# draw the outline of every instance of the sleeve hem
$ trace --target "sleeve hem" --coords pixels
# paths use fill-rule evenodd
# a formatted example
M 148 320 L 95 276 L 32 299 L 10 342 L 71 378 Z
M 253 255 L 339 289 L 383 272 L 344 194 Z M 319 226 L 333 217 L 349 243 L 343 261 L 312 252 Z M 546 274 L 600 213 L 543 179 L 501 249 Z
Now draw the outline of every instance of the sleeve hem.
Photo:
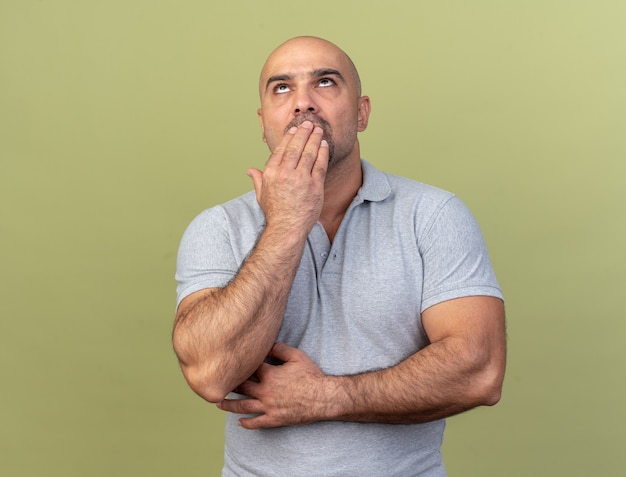
M 195 292 L 209 288 L 222 288 L 227 285 L 234 275 L 230 272 L 219 272 L 219 273 L 208 279 L 199 282 L 195 282 L 177 293 L 176 310 L 183 299 Z
M 497 298 L 504 300 L 502 292 L 500 288 L 493 286 L 486 286 L 474 286 L 440 292 L 435 295 L 423 300 L 421 312 L 423 312 L 427 309 L 442 302 L 458 298 L 474 296 L 488 296 Z

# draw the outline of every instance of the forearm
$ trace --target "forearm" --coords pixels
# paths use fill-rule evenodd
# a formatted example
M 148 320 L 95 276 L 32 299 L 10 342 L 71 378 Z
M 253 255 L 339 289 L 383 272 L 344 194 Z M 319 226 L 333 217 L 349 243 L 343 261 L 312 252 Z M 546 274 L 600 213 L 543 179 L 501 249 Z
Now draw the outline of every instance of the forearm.
M 263 172 L 253 168 L 247 171 L 253 182 L 258 203 L 264 213 L 266 226 L 254 249 L 232 282 L 222 289 L 214 289 L 192 295 L 181 302 L 175 323 L 173 341 L 184 374 L 192 389 L 210 402 L 219 402 L 232 390 L 252 375 L 266 357 L 278 334 L 290 289 L 299 265 L 308 234 L 320 216 L 323 204 L 325 175 L 328 166 L 329 146 L 323 138 L 323 130 L 306 120 L 298 127 L 290 128 L 273 150 Z
M 174 347 L 186 378 L 193 389 L 204 398 L 213 402 L 223 399 L 226 394 L 251 375 L 267 355 L 278 334 L 291 285 L 299 264 L 306 236 L 301 233 L 291 233 L 281 229 L 267 227 L 261 236 L 256 246 L 231 283 L 223 288 L 200 294 L 197 299 L 179 310 L 176 319 L 173 337 Z
M 460 339 L 448 338 L 432 344 L 392 368 L 353 376 L 327 377 L 328 395 L 335 404 L 332 408 L 327 404 L 321 407 L 334 415 L 327 415 L 322 419 L 368 422 L 380 422 L 404 424 L 426 422 L 454 415 L 481 405 L 493 405 L 499 401 L 504 371 L 504 357 L 484 355 L 468 349 Z

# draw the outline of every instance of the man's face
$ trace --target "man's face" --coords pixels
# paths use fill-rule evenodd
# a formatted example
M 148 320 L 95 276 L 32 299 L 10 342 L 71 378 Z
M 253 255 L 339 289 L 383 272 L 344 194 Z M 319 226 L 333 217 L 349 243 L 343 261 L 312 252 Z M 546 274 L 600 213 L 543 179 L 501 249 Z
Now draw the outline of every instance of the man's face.
M 322 40 L 313 38 L 296 38 L 280 46 L 268 59 L 261 74 L 260 86 L 261 107 L 258 111 L 265 140 L 272 151 L 278 145 L 286 131 L 308 119 L 323 129 L 325 138 L 329 144 L 331 165 L 357 153 L 357 132 L 366 129 L 369 112 L 369 99 L 360 96 L 357 74 L 352 64 L 345 54 L 335 46 Z

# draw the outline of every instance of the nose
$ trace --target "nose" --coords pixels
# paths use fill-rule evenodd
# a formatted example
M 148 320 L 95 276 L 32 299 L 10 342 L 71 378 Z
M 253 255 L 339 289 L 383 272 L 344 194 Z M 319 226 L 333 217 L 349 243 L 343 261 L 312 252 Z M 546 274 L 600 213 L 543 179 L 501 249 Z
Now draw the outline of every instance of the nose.
M 318 108 L 314 100 L 311 95 L 309 90 L 300 90 L 294 97 L 294 114 L 311 113 L 317 112 Z

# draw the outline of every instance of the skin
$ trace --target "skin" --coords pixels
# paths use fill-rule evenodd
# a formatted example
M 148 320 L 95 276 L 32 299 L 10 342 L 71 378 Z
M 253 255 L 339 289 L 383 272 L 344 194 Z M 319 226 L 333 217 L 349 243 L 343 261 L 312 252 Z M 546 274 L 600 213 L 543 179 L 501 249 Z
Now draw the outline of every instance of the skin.
M 276 341 L 288 295 L 309 233 L 318 220 L 332 239 L 362 181 L 357 133 L 366 129 L 370 111 L 370 99 L 361 95 L 358 74 L 348 56 L 333 44 L 317 38 L 299 37 L 282 44 L 271 54 L 263 68 L 259 84 L 261 107 L 257 112 L 271 155 L 264 170 L 248 169 L 258 201 L 266 216 L 266 228 L 234 280 L 226 288 L 202 290 L 185 298 L 178 308 L 173 335 L 174 347 L 188 383 L 194 391 L 226 412 L 256 415 L 240 419 L 240 425 L 248 429 L 287 426 L 325 420 L 400 423 L 417 423 L 442 418 L 482 405 L 493 405 L 500 400 L 506 357 L 504 306 L 500 299 L 478 296 L 446 301 L 425 310 L 421 319 L 431 344 L 392 368 L 353 376 L 326 376 L 304 352 Z M 250 397 L 244 400 L 223 399 L 232 390 Z M 279 366 L 263 363 L 268 355 L 285 362 Z

